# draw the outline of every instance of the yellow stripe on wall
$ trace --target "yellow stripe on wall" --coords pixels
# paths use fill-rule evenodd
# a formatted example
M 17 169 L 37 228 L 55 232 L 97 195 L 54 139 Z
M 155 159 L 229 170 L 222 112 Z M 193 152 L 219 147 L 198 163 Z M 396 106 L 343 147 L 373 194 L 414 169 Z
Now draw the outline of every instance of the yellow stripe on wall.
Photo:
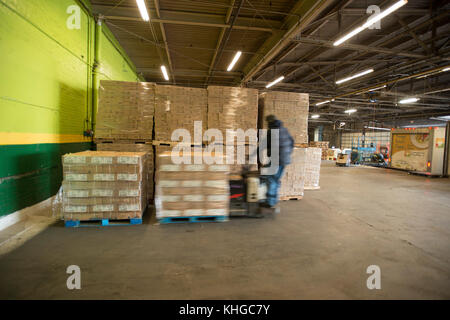
M 91 139 L 82 135 L 68 134 L 57 134 L 35 133 L 24 133 L 4 132 L 0 132 L 0 145 L 16 145 L 33 144 L 56 143 L 69 143 L 90 142 Z

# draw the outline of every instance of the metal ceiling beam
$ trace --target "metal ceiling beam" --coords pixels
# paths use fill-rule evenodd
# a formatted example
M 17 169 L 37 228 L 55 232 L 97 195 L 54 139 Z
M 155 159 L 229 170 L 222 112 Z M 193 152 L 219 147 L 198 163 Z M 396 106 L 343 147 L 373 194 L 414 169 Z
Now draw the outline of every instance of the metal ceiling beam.
M 400 38 L 404 36 L 407 31 L 403 28 L 393 32 L 374 42 L 375 45 L 380 46 L 385 46 L 391 43 L 396 41 Z M 441 19 L 447 17 L 447 12 L 443 12 L 443 13 L 431 18 L 425 16 L 419 20 L 419 22 L 414 26 L 409 28 L 413 31 L 416 31 L 428 26 L 432 21 Z M 354 53 L 350 55 L 352 59 L 358 59 L 370 53 L 366 52 L 364 53 L 357 53 L 359 54 Z M 321 71 L 324 72 L 331 72 L 335 66 L 332 66 Z M 306 81 L 314 79 L 314 77 L 307 77 L 302 81 Z M 297 61 L 299 62 L 305 58 L 304 56 Z M 360 22 L 364 20 L 358 21 Z
M 159 24 L 164 44 L 167 59 L 169 66 L 169 70 L 171 74 L 172 80 L 172 81 L 175 85 L 176 82 L 174 72 L 174 70 L 171 58 L 167 40 L 164 26 L 162 22 L 159 23 Z M 155 10 L 156 13 L 158 18 L 160 18 L 159 0 L 154 0 Z M 152 23 L 153 19 L 151 19 Z
M 396 56 L 408 57 L 413 58 L 424 58 L 427 56 L 423 54 L 414 53 L 410 52 L 404 52 L 396 50 L 391 49 L 372 46 L 365 45 L 347 44 L 342 44 L 336 49 L 346 49 L 358 51 L 375 52 L 388 54 Z M 336 48 L 331 41 L 319 39 L 307 38 L 297 39 L 292 41 L 303 43 L 315 45 L 322 46 L 330 48 Z
M 197 21 L 180 20 L 166 19 L 153 18 L 152 21 L 161 23 L 170 24 L 186 25 L 199 26 L 219 28 L 223 28 L 227 29 L 231 27 L 231 24 L 220 23 L 216 23 Z M 277 29 L 274 29 L 265 27 L 249 26 L 236 24 L 232 28 L 239 30 L 246 30 L 266 32 L 273 33 L 277 31 Z M 135 17 L 119 16 L 111 16 L 109 15 L 104 17 L 107 20 L 133 21 L 138 22 L 145 22 L 140 18 Z
M 222 28 L 219 35 L 216 45 L 214 54 L 211 60 L 210 67 L 209 66 L 208 76 L 205 81 L 205 84 L 207 84 L 209 79 L 209 76 L 211 76 L 213 67 L 214 67 L 219 50 L 226 30 L 225 28 Z M 231 7 L 228 8 L 225 18 L 225 23 L 228 24 L 231 16 L 235 1 L 236 0 L 231 0 Z
M 400 24 L 416 41 L 424 50 L 429 56 L 432 52 L 431 51 L 425 44 L 416 34 L 416 33 L 409 28 L 409 27 L 403 20 L 399 15 L 395 15 L 397 19 Z
M 408 8 L 404 7 L 396 14 L 400 15 L 411 16 L 422 16 L 430 14 L 428 9 L 422 9 Z M 366 9 L 354 8 L 347 8 L 340 11 L 342 15 L 353 16 L 360 16 L 365 15 L 367 14 Z
M 262 67 L 269 62 L 287 45 L 291 42 L 291 39 L 299 33 L 319 15 L 327 6 L 333 2 L 332 0 L 306 0 L 302 1 L 298 1 L 290 13 L 292 15 L 286 17 L 283 23 L 287 27 L 287 31 L 276 33 L 264 42 L 259 51 L 262 57 L 257 56 L 253 57 L 243 69 L 245 76 L 242 83 L 248 82 Z M 293 14 L 301 17 L 299 21 Z

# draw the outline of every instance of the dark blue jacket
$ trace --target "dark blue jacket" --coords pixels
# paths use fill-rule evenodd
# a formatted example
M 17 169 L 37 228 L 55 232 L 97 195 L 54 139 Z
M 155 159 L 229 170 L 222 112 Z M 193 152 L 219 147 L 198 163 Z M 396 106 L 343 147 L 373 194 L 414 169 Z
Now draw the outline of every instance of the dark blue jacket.
M 271 152 L 272 148 L 271 129 L 279 129 L 279 137 L 278 142 L 279 152 L 279 165 L 287 165 L 291 163 L 291 154 L 293 150 L 294 146 L 294 140 L 287 129 L 283 125 L 282 121 L 276 120 L 269 124 L 269 129 L 267 133 L 267 149 L 268 147 L 267 153 L 269 157 L 273 154 Z M 278 141 L 273 141 L 275 143 Z

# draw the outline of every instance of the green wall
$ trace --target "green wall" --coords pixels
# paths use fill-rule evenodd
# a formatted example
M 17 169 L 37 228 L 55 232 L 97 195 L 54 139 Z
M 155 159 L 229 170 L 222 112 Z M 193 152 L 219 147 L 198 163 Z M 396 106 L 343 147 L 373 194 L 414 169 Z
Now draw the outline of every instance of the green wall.
M 89 149 L 92 145 L 91 139 L 82 136 L 86 129 L 93 129 L 93 120 L 98 82 L 94 84 L 93 73 L 95 46 L 95 21 L 84 1 L 68 0 L 0 0 L 0 200 L 0 216 L 11 213 L 46 199 L 56 193 L 61 183 L 61 154 Z M 109 30 L 103 24 L 98 43 L 100 50 L 97 72 L 98 80 L 103 79 L 133 81 L 139 81 L 135 68 Z M 80 29 L 69 29 L 66 22 L 71 15 L 67 10 L 70 5 L 80 6 Z

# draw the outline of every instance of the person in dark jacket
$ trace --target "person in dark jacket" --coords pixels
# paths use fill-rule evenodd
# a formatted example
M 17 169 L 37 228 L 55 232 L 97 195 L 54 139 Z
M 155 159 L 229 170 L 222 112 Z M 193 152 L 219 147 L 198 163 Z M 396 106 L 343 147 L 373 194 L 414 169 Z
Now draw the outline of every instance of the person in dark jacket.
M 273 159 L 277 156 L 274 152 L 278 149 L 278 165 L 274 174 L 266 176 L 267 192 L 266 202 L 262 204 L 263 207 L 272 208 L 278 203 L 278 192 L 281 185 L 280 181 L 286 166 L 291 163 L 291 156 L 294 146 L 294 140 L 287 129 L 283 125 L 282 121 L 278 120 L 274 115 L 270 115 L 266 117 L 269 129 L 267 133 L 267 155 Z M 278 139 L 272 142 L 272 130 L 278 130 Z

